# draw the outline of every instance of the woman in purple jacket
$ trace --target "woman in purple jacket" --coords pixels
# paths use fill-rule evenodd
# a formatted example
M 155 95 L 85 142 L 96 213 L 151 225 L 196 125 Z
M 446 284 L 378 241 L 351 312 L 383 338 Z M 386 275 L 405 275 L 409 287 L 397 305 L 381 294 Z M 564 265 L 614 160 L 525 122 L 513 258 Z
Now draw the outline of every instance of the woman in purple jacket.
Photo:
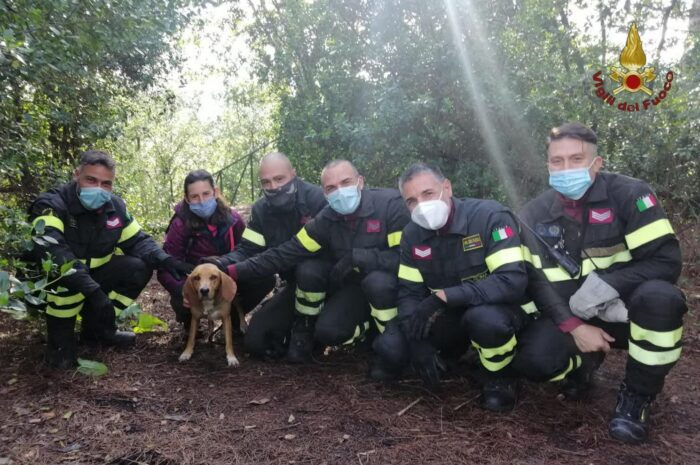
M 195 265 L 204 257 L 218 256 L 231 252 L 240 240 L 245 227 L 245 222 L 237 212 L 226 204 L 214 182 L 212 175 L 204 170 L 196 170 L 189 173 L 184 180 L 184 200 L 175 205 L 175 213 L 171 220 L 167 230 L 163 248 L 166 252 L 177 259 Z M 190 311 L 182 305 L 182 287 L 185 280 L 176 280 L 169 273 L 158 271 L 158 280 L 171 295 L 171 305 L 176 315 L 176 320 L 188 328 L 190 320 Z M 243 306 L 247 311 L 251 310 L 243 302 Z

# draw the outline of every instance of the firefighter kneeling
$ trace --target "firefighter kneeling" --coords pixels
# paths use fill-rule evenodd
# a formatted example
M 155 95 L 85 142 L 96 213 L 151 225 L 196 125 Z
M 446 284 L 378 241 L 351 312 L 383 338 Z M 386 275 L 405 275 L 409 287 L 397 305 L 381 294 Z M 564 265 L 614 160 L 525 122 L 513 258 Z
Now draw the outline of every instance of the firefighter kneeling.
M 525 257 L 528 262 L 529 290 L 543 316 L 527 329 L 520 339 L 519 355 L 514 364 L 523 375 L 535 380 L 562 381 L 565 397 L 579 398 L 589 390 L 592 374 L 611 347 L 628 349 L 628 355 L 625 376 L 609 426 L 610 435 L 631 444 L 647 439 L 650 404 L 661 390 L 666 376 L 681 355 L 682 318 L 686 310 L 684 295 L 674 284 L 681 271 L 680 248 L 670 223 L 650 187 L 640 180 L 601 171 L 602 158 L 597 155 L 597 137 L 590 129 L 578 123 L 570 123 L 551 130 L 547 152 L 551 189 L 528 203 L 520 214 L 521 218 L 533 231 L 524 231 Z M 554 257 L 562 254 L 575 263 L 568 273 Z
M 458 357 L 466 351 L 470 340 L 480 357 L 483 383 L 481 405 L 490 411 L 506 411 L 512 409 L 516 400 L 516 382 L 509 366 L 516 353 L 517 335 L 531 318 L 527 311 L 532 305 L 521 306 L 528 280 L 517 227 L 511 213 L 496 201 L 452 197 L 451 184 L 437 168 L 417 163 L 405 172 L 398 183 L 403 197 L 411 213 L 412 222 L 404 229 L 400 246 L 398 316 L 388 324 L 385 332 L 374 341 L 374 350 L 381 356 L 382 370 L 372 370 L 373 377 L 380 378 L 390 374 L 397 376 L 408 363 L 429 384 L 437 384 L 443 364 L 441 357 Z

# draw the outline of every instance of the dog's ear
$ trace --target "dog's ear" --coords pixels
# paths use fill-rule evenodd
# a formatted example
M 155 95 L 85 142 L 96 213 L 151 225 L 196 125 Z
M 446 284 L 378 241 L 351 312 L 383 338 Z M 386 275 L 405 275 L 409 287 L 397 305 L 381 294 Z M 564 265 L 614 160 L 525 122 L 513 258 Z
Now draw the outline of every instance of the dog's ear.
M 182 290 L 183 297 L 189 302 L 191 306 L 200 301 L 199 295 L 192 279 L 193 274 L 187 277 Z
M 229 302 L 233 301 L 237 290 L 237 286 L 233 279 L 226 273 L 219 271 L 221 283 L 219 287 L 220 296 L 225 300 Z

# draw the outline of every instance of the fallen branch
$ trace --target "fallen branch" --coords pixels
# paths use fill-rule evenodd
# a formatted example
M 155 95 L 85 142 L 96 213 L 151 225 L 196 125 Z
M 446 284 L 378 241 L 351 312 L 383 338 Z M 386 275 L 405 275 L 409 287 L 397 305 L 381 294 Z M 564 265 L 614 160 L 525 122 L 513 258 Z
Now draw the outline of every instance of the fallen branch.
M 414 406 L 419 403 L 422 399 L 422 397 L 419 397 L 419 398 L 410 403 L 410 404 L 403 409 L 397 413 L 398 418 L 399 417 L 403 415 Z

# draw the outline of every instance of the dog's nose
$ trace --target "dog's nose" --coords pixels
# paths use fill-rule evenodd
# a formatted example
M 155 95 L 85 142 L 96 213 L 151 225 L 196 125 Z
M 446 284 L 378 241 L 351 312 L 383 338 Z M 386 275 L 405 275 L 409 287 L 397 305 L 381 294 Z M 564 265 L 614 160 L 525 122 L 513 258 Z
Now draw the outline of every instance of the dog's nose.
M 209 288 L 200 288 L 199 290 L 201 295 L 204 296 L 208 296 L 209 290 Z

